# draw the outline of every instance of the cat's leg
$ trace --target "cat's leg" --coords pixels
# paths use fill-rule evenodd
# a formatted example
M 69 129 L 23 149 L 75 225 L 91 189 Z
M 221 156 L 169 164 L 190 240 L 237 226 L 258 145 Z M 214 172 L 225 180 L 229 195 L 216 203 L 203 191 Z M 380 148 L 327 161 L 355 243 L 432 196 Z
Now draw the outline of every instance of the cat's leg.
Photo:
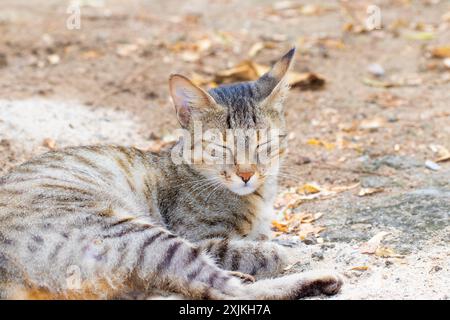
M 74 236 L 68 233 L 66 242 L 53 248 L 48 247 L 50 255 L 35 255 L 36 263 L 25 271 L 27 276 L 11 287 L 16 289 L 9 298 L 30 299 L 60 299 L 67 298 L 80 299 L 109 298 L 120 297 L 122 293 L 133 292 L 146 292 L 150 294 L 156 290 L 178 294 L 193 299 L 294 299 L 309 295 L 322 293 L 329 294 L 334 293 L 340 286 L 341 282 L 339 278 L 331 274 L 299 274 L 247 284 L 220 267 L 199 247 L 175 235 L 161 227 L 126 220 L 87 226 Z M 72 267 L 77 267 L 74 279 L 68 279 L 67 271 Z M 42 271 L 39 265 L 45 263 L 46 267 Z M 8 262 L 5 269 L 10 269 Z
M 258 241 L 236 240 L 214 238 L 201 241 L 198 244 L 207 252 L 212 255 L 220 267 L 232 271 L 236 271 L 256 277 L 258 279 L 277 276 L 282 273 L 284 268 L 291 263 L 295 262 L 294 250 L 269 241 Z
M 337 276 L 328 274 L 314 274 L 292 275 L 276 279 L 265 280 L 250 284 L 246 284 L 226 270 L 221 268 L 199 247 L 183 239 L 160 227 L 130 222 L 126 222 L 119 225 L 105 227 L 106 232 L 100 235 L 100 241 L 95 241 L 96 250 L 83 250 L 90 253 L 87 263 L 80 264 L 84 268 L 89 268 L 88 274 L 95 275 L 109 274 L 119 276 L 127 281 L 127 289 L 152 291 L 154 289 L 180 294 L 189 298 L 198 299 L 231 299 L 236 298 L 267 299 L 292 299 L 319 293 L 332 294 L 341 287 L 341 281 Z
M 314 273 L 296 274 L 274 279 L 268 279 L 249 284 L 244 283 L 229 272 L 217 266 L 211 258 L 199 247 L 181 238 L 162 228 L 129 224 L 125 230 L 104 236 L 105 244 L 116 235 L 121 236 L 127 232 L 131 236 L 122 240 L 127 244 L 128 259 L 121 258 L 122 264 L 116 267 L 123 267 L 125 262 L 134 277 L 134 281 L 140 282 L 145 286 L 179 294 L 191 298 L 221 299 L 225 298 L 230 299 L 236 298 L 245 299 L 293 299 L 316 294 L 335 294 L 343 283 L 338 276 L 328 273 Z M 267 245 L 264 241 L 262 244 Z M 118 243 L 114 245 L 122 245 Z

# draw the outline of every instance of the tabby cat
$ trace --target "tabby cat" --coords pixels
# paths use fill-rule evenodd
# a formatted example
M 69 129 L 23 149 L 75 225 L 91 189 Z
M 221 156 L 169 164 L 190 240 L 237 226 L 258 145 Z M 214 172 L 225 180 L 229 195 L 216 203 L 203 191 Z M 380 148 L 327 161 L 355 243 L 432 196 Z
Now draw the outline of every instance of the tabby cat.
M 173 161 L 173 150 L 155 154 L 137 149 L 114 146 L 86 146 L 68 148 L 43 154 L 15 168 L 0 179 L 0 297 L 6 299 L 67 299 L 90 298 L 101 299 L 122 298 L 139 293 L 148 296 L 156 292 L 166 292 L 193 299 L 293 299 L 320 294 L 336 294 L 343 283 L 337 273 L 315 272 L 279 276 L 295 254 L 282 246 L 267 240 L 270 236 L 271 210 L 277 189 L 277 163 L 235 163 L 209 164 L 203 161 L 177 164 Z M 280 132 L 278 145 L 271 145 L 272 141 L 247 141 L 247 146 L 256 153 L 263 144 L 270 149 L 270 154 L 280 156 L 286 151 L 286 137 L 282 103 L 288 88 L 285 77 L 296 52 L 293 48 L 277 62 L 270 71 L 256 81 L 220 86 L 206 92 L 181 75 L 171 75 L 170 90 L 181 127 L 193 133 L 194 122 L 200 122 L 204 130 L 215 127 L 218 131 L 245 129 L 276 129 Z M 215 144 L 229 154 L 224 141 Z M 201 145 L 209 141 L 194 141 Z M 177 146 L 184 145 L 181 138 Z

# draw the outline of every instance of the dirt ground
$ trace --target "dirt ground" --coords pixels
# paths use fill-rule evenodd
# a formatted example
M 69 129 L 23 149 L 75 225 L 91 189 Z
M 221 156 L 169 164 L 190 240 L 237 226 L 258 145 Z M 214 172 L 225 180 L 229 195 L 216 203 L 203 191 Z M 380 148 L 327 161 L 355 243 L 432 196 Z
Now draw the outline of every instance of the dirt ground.
M 51 148 L 86 144 L 109 143 L 137 146 L 144 149 L 155 149 L 173 139 L 171 133 L 177 125 L 168 93 L 168 75 L 178 72 L 197 79 L 209 79 L 219 72 L 246 60 L 268 65 L 295 44 L 298 50 L 294 71 L 315 73 L 326 80 L 322 88 L 293 88 L 285 105 L 290 133 L 290 150 L 282 176 L 283 189 L 310 184 L 321 186 L 317 196 L 306 197 L 291 210 L 294 214 L 323 213 L 313 224 L 326 228 L 299 241 L 297 236 L 281 241 L 305 251 L 305 259 L 286 272 L 323 268 L 334 269 L 345 274 L 346 286 L 336 299 L 450 299 L 450 160 L 450 32 L 450 2 L 445 0 L 347 1 L 268 1 L 264 0 L 126 1 L 81 0 L 81 28 L 72 30 L 66 28 L 68 1 L 0 1 L 0 174 L 11 167 Z M 380 30 L 364 31 L 361 24 L 367 17 L 366 8 L 374 4 L 380 8 L 382 26 Z M 381 232 L 388 232 L 377 251 L 362 254 L 364 243 Z

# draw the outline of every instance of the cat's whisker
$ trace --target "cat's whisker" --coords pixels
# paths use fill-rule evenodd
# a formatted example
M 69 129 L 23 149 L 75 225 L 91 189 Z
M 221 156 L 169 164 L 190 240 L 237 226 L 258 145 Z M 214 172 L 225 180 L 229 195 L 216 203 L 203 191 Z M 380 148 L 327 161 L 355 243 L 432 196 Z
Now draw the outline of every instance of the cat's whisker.
M 209 198 L 222 186 L 220 185 L 219 185 L 215 187 L 210 194 L 206 197 L 205 202 L 208 202 Z
M 198 191 L 198 195 L 199 195 L 203 194 L 206 191 L 210 190 L 210 189 L 215 187 L 215 186 L 223 184 L 220 182 L 222 181 L 210 181 L 212 182 L 207 185 L 206 185 L 204 189 L 202 189 L 199 193 Z
M 199 193 L 200 195 L 202 191 L 212 185 L 213 185 L 220 182 L 218 179 L 219 178 L 212 178 L 207 180 L 209 180 L 209 181 L 205 183 L 203 183 L 193 189 L 189 190 L 193 193 L 200 191 Z

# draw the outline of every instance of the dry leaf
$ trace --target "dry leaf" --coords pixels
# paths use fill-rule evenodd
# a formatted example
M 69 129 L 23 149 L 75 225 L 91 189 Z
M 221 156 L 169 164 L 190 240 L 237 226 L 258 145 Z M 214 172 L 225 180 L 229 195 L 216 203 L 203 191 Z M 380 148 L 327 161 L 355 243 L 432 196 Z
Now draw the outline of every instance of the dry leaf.
M 307 141 L 307 144 L 316 146 L 320 146 L 324 147 L 328 150 L 330 150 L 334 149 L 335 145 L 333 143 L 329 143 L 324 141 L 312 138 Z
M 199 60 L 200 58 L 200 54 L 194 51 L 183 51 L 180 56 L 183 61 L 188 62 L 195 62 Z
M 368 241 L 364 243 L 360 246 L 359 251 L 362 253 L 371 254 L 375 253 L 377 249 L 380 246 L 382 239 L 387 235 L 391 233 L 383 231 L 381 232 L 380 232 L 374 236 Z
M 398 107 L 403 106 L 407 104 L 407 101 L 395 95 L 388 92 L 381 92 L 383 93 L 378 93 L 370 95 L 366 100 L 368 102 L 375 103 L 381 107 L 386 108 Z
M 297 233 L 298 235 L 301 240 L 305 240 L 310 234 L 316 235 L 326 229 L 325 228 L 320 226 L 315 226 L 309 223 L 304 223 L 303 225 L 302 223 L 298 229 Z
M 255 80 L 270 70 L 269 66 L 258 64 L 248 60 L 246 60 L 231 68 L 219 71 L 216 74 L 215 82 L 219 84 L 243 81 L 250 81 Z M 313 90 L 321 88 L 325 83 L 325 79 L 317 74 L 311 73 L 300 73 L 292 71 L 289 71 L 287 75 L 287 81 L 291 87 L 297 87 L 303 90 Z
M 287 233 L 288 231 L 288 227 L 286 223 L 279 222 L 275 220 L 273 222 L 272 220 L 272 225 L 275 230 L 283 233 Z
M 435 160 L 435 162 L 444 162 L 450 160 L 450 153 L 448 153 L 448 154 L 438 158 L 438 159 Z
M 360 185 L 360 183 L 359 182 L 354 184 L 346 186 L 337 186 L 330 188 L 329 192 L 339 193 L 347 191 L 354 189 Z
M 431 150 L 435 153 L 437 158 L 436 157 L 435 162 L 442 162 L 450 160 L 450 151 L 445 147 L 441 145 L 433 144 L 432 144 L 429 146 Z
M 444 45 L 446 46 L 435 47 L 431 49 L 431 53 L 433 57 L 438 58 L 449 58 L 450 56 L 450 45 Z
M 248 53 L 248 56 L 252 58 L 252 57 L 256 56 L 259 52 L 265 48 L 265 43 L 263 42 L 257 42 L 251 47 Z
M 45 138 L 43 141 L 43 146 L 51 150 L 54 150 L 56 147 L 56 143 L 53 139 L 49 138 Z
M 376 117 L 378 118 L 368 119 L 362 120 L 359 125 L 359 128 L 363 130 L 367 130 L 372 131 L 379 129 L 379 128 L 384 126 L 386 122 L 385 119 L 384 119 L 380 117 Z
M 354 267 L 353 267 L 349 270 L 362 271 L 367 271 L 369 267 L 367 266 L 356 266 Z
M 121 56 L 122 57 L 126 57 L 130 55 L 138 50 L 138 46 L 135 44 L 121 44 L 123 45 L 119 45 L 116 50 L 117 55 Z
M 98 59 L 96 58 L 100 57 L 100 53 L 96 51 L 92 50 L 90 50 L 82 53 L 81 56 L 84 59 Z
M 392 249 L 385 247 L 380 247 L 376 249 L 375 254 L 377 256 L 387 258 L 402 258 L 405 256 L 395 253 Z
M 322 45 L 328 48 L 335 49 L 344 49 L 345 47 L 345 45 L 342 40 L 336 39 L 324 38 L 326 39 L 322 39 L 318 40 L 318 44 Z
M 312 194 L 320 192 L 321 190 L 319 186 L 314 184 L 306 184 L 296 189 L 297 193 L 310 194 Z
M 361 188 L 359 192 L 358 191 L 358 196 L 365 196 L 370 195 L 384 191 L 384 189 L 382 188 Z

